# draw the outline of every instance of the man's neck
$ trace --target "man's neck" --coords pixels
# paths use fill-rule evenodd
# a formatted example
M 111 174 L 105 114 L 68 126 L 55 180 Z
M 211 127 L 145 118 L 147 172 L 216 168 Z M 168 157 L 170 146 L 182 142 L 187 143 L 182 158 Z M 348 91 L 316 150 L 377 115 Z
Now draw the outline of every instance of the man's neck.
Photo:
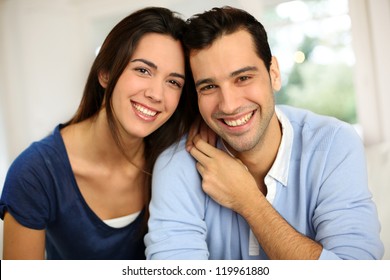
M 281 141 L 282 137 L 282 129 L 280 123 L 275 113 L 270 123 L 269 128 L 256 146 L 252 149 L 248 151 L 238 153 L 234 151 L 235 156 L 243 162 L 254 177 L 260 186 L 259 184 L 264 184 L 264 179 L 273 165 L 277 155 Z

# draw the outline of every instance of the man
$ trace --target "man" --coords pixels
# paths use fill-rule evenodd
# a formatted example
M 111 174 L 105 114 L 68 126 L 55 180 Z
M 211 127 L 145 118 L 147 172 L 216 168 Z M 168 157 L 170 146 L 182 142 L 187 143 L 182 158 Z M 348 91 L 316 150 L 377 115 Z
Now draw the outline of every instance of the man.
M 158 159 L 153 174 L 152 199 L 150 209 L 149 232 L 145 238 L 147 258 L 152 259 L 381 259 L 384 247 L 379 238 L 380 227 L 375 206 L 368 190 L 363 146 L 360 139 L 350 125 L 330 117 L 320 116 L 307 111 L 286 106 L 275 106 L 274 93 L 282 87 L 277 59 L 271 53 L 264 28 L 255 18 L 244 11 L 228 7 L 213 9 L 190 19 L 184 39 L 187 48 L 197 94 L 199 110 L 205 122 L 219 137 L 216 148 L 196 136 L 186 152 L 184 138 L 178 146 L 170 148 Z

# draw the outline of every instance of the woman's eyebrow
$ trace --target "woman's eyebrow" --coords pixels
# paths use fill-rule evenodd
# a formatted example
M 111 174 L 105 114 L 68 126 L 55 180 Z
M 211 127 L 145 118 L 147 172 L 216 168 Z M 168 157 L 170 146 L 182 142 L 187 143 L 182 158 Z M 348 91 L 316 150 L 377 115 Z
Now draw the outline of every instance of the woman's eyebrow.
M 133 62 L 142 62 L 155 69 L 159 68 L 157 66 L 157 65 L 150 61 L 145 59 L 139 58 L 141 59 L 134 59 L 130 61 Z
M 185 75 L 179 73 L 173 72 L 169 74 L 171 75 L 169 76 L 176 77 L 180 78 L 184 80 L 185 80 Z
M 140 58 L 138 59 L 134 59 L 129 62 L 140 62 L 144 63 L 150 67 L 156 69 L 158 69 L 158 66 L 152 62 L 148 60 Z M 179 73 L 173 72 L 169 74 L 171 76 L 181 78 L 184 80 L 185 80 L 185 75 Z

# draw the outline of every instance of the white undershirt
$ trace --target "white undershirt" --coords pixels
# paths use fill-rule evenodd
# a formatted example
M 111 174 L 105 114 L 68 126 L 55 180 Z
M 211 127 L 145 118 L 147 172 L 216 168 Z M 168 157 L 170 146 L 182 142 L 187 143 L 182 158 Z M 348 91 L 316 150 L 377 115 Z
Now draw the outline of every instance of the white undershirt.
M 130 224 L 135 221 L 135 220 L 139 215 L 141 212 L 142 211 L 138 211 L 138 212 L 130 214 L 125 216 L 112 219 L 104 220 L 102 221 L 105 223 L 109 226 L 115 228 L 121 228 L 126 226 Z

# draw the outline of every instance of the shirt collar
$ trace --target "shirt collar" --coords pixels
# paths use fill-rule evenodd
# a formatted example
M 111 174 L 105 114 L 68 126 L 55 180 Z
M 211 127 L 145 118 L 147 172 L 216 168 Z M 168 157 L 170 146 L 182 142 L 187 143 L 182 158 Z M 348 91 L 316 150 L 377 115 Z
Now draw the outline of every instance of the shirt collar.
M 275 161 L 267 175 L 271 176 L 273 178 L 278 181 L 285 186 L 287 186 L 288 180 L 289 170 L 289 166 L 291 158 L 293 139 L 293 129 L 291 124 L 289 120 L 279 108 L 275 107 L 275 111 L 282 128 L 282 137 L 281 141 Z

